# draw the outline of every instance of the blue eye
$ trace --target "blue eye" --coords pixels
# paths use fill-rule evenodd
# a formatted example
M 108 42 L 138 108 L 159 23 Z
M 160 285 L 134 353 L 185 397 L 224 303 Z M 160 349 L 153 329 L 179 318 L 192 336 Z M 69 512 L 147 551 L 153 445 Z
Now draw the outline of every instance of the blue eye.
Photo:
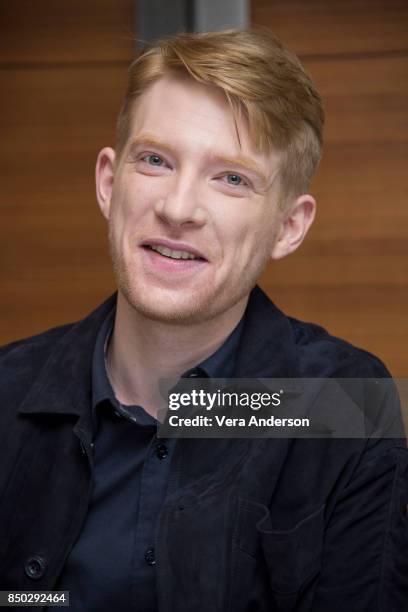
M 235 186 L 241 185 L 243 181 L 242 177 L 236 174 L 228 174 L 227 177 L 228 184 Z
M 156 166 L 160 166 L 164 163 L 163 162 L 162 158 L 157 155 L 153 154 L 151 154 L 145 157 L 145 158 L 150 165 Z

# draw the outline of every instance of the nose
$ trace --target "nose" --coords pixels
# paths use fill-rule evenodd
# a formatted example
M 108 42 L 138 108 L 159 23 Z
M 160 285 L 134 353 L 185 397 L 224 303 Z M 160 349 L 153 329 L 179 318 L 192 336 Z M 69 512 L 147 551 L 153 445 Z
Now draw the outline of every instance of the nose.
M 191 178 L 178 176 L 180 177 L 173 177 L 164 185 L 165 193 L 161 194 L 156 201 L 155 206 L 155 212 L 164 222 L 171 226 L 192 225 L 199 226 L 205 224 L 206 215 L 203 206 L 201 205 L 200 190 L 196 182 Z

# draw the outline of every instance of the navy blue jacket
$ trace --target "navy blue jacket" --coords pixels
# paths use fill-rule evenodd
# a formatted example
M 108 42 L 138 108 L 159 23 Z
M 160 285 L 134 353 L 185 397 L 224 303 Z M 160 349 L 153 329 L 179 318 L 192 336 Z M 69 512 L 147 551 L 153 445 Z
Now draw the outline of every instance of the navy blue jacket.
M 408 454 L 403 439 L 180 439 L 171 466 L 167 496 L 161 512 L 156 547 L 159 612 L 345 612 L 402 612 L 408 609 Z M 91 377 L 92 357 L 97 331 L 114 303 L 114 296 L 84 320 L 2 348 L 0 355 L 0 590 L 52 590 L 84 522 L 91 493 L 93 468 L 91 430 Z M 327 334 L 321 327 L 286 318 L 257 287 L 250 296 L 234 375 L 241 378 L 352 377 L 373 378 L 389 375 L 377 358 Z

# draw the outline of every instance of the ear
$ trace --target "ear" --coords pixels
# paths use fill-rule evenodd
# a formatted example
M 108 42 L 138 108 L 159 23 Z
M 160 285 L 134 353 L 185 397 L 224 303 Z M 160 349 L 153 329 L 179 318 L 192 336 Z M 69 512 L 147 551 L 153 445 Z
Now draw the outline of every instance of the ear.
M 109 219 L 110 213 L 110 208 L 114 177 L 114 172 L 115 152 L 112 148 L 106 147 L 100 151 L 97 159 L 95 172 L 96 186 L 96 195 L 101 210 L 106 219 Z
M 314 199 L 311 195 L 305 194 L 298 197 L 295 201 L 284 214 L 277 240 L 274 245 L 271 255 L 271 259 L 280 259 L 293 252 L 301 245 L 315 217 L 316 207 L 316 203 Z

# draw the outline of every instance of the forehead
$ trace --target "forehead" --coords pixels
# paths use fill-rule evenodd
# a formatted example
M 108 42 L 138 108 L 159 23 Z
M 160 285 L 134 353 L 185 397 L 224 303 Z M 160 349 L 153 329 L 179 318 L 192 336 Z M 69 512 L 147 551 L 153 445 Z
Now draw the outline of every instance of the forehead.
M 164 76 L 149 86 L 141 95 L 135 107 L 134 114 L 135 125 L 153 113 L 170 113 L 176 115 L 185 115 L 189 121 L 197 117 L 197 121 L 210 119 L 214 121 L 232 120 L 232 115 L 225 96 L 219 89 L 210 85 L 204 85 L 187 76 Z
M 225 97 L 217 88 L 201 84 L 188 77 L 171 77 L 167 76 L 161 78 L 147 88 L 139 98 L 136 103 L 133 110 L 133 130 L 143 129 L 144 124 L 152 121 L 159 122 L 161 128 L 173 128 L 172 123 L 168 123 L 170 118 L 177 122 L 178 127 L 182 127 L 183 123 L 204 131 L 213 124 L 215 131 L 223 125 L 228 128 L 233 119 Z

